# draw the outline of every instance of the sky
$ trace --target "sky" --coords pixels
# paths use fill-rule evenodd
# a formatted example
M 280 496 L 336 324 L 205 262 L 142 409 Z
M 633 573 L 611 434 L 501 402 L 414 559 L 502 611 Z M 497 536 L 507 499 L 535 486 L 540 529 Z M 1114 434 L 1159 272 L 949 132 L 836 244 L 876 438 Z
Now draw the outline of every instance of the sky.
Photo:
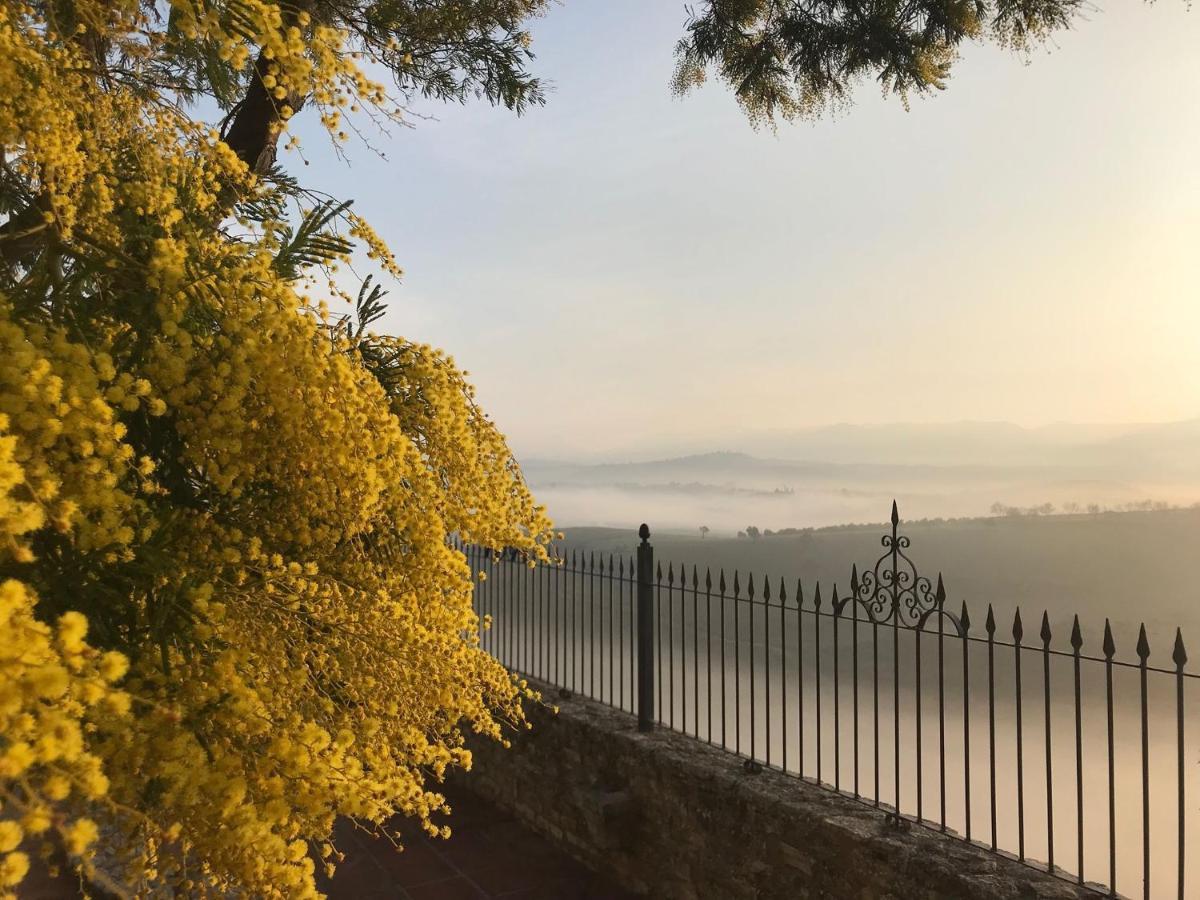
M 1027 60 L 993 47 L 967 46 L 946 91 L 904 105 L 868 81 L 839 115 L 756 132 L 718 81 L 680 100 L 668 85 L 687 11 L 676 0 L 568 0 L 534 23 L 534 71 L 549 83 L 548 104 L 521 117 L 485 104 L 414 106 L 413 125 L 350 147 L 348 165 L 326 148 L 313 123 L 302 124 L 308 182 L 346 199 L 386 238 L 407 272 L 393 290 L 382 330 L 442 346 L 471 374 L 480 398 L 520 456 L 619 456 L 677 441 L 729 449 L 744 432 L 839 423 L 1005 421 L 1031 426 L 1054 422 L 1157 422 L 1200 417 L 1200 11 L 1179 0 L 1110 0 Z

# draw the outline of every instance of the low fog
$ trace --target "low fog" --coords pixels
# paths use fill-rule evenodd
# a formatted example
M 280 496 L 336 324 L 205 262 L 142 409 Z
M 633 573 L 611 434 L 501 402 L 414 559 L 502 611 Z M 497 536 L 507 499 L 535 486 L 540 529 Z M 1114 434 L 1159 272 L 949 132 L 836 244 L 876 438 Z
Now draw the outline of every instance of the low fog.
M 793 433 L 770 433 L 740 436 L 738 450 L 608 462 L 525 460 L 522 466 L 534 491 L 561 526 L 628 527 L 647 520 L 659 531 L 697 532 L 704 525 L 715 535 L 731 535 L 750 526 L 774 530 L 884 521 L 896 498 L 906 519 L 979 517 L 1023 511 L 1043 514 L 1190 506 L 1200 501 L 1200 420 L 1149 426 L 1062 425 L 1029 430 L 1006 424 L 839 426 Z

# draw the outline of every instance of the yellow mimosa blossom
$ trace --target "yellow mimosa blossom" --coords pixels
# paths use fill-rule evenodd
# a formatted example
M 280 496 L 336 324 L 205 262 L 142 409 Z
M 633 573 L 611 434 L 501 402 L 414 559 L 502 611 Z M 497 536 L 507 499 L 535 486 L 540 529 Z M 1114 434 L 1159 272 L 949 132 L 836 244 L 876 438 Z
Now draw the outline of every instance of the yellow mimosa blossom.
M 17 892 L 29 866 L 25 835 L 51 835 L 87 877 L 103 843 L 104 877 L 131 895 L 316 897 L 314 861 L 341 815 L 376 830 L 397 813 L 414 817 L 433 833 L 445 803 L 436 786 L 448 769 L 470 767 L 464 733 L 502 738 L 500 722 L 522 723 L 528 689 L 479 648 L 472 571 L 450 538 L 545 558 L 552 525 L 531 496 L 505 442 L 451 358 L 426 344 L 367 332 L 377 295 L 366 292 L 353 320 L 321 308 L 323 279 L 360 244 L 384 274 L 401 274 L 392 252 L 365 221 L 337 206 L 315 208 L 274 173 L 248 167 L 213 128 L 190 119 L 177 94 L 163 87 L 164 63 L 186 43 L 241 85 L 254 79 L 288 110 L 271 126 L 285 132 L 291 112 L 314 106 L 334 136 L 346 126 L 340 108 L 380 106 L 386 95 L 345 48 L 347 35 L 316 16 L 265 0 L 220 4 L 175 0 L 164 6 L 129 0 L 34 4 L 0 0 L 0 211 L 0 426 L 0 895 Z

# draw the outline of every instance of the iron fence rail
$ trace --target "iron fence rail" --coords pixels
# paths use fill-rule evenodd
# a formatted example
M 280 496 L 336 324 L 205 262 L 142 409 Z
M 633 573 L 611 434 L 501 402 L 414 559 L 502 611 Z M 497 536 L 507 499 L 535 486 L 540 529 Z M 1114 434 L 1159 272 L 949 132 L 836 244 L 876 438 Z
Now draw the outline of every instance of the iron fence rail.
M 964 603 L 951 612 L 941 577 L 930 582 L 913 565 L 894 504 L 890 533 L 882 537 L 883 555 L 865 571 L 852 570 L 848 593 L 776 579 L 656 563 L 645 525 L 635 555 L 554 552 L 546 563 L 474 546 L 460 547 L 479 582 L 475 594 L 483 647 L 512 671 L 636 714 L 642 728 L 668 727 L 732 752 L 751 774 L 766 766 L 815 782 L 885 811 L 893 827 L 921 824 L 1110 894 L 1184 898 L 1198 846 L 1187 830 L 1187 796 L 1197 796 L 1198 730 L 1187 726 L 1192 681 L 1181 631 L 1176 629 L 1169 665 L 1152 664 L 1149 640 L 1143 625 L 1134 649 L 1136 661 L 1117 658 L 1113 629 L 1105 620 L 1099 652 L 1084 652 L 1084 630 L 1073 616 L 1064 646 L 1051 646 L 1064 627 L 1043 611 L 1035 635 L 1027 636 L 1020 608 L 1003 631 L 990 604 L 980 630 Z

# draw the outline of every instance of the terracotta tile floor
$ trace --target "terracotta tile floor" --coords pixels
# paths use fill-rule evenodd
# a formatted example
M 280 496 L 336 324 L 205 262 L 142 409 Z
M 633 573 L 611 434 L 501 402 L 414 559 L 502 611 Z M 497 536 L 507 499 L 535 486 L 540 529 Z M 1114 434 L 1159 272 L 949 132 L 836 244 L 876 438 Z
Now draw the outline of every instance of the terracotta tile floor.
M 450 821 L 454 834 L 447 840 L 429 838 L 408 822 L 396 822 L 404 838 L 405 849 L 398 853 L 387 840 L 374 838 L 343 823 L 337 831 L 336 844 L 347 856 L 332 880 L 317 885 L 333 900 L 373 900 L 384 897 L 399 900 L 569 900 L 624 900 L 635 896 L 586 868 L 494 806 L 460 789 L 450 788 L 446 792 L 453 811 Z

